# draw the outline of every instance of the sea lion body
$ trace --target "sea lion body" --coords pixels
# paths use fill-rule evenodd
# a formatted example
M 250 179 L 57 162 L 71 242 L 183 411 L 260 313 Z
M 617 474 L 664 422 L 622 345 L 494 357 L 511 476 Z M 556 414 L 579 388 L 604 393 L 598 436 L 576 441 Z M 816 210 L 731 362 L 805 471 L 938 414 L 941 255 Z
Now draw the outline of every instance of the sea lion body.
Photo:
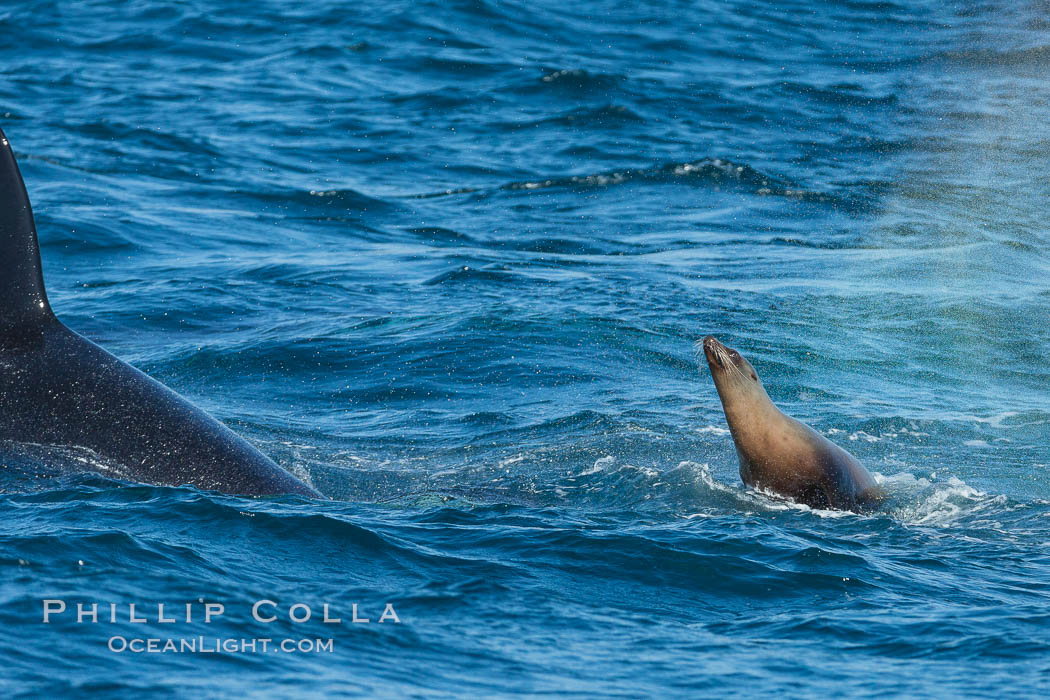
M 772 402 L 750 362 L 709 335 L 703 342 L 703 347 L 739 457 L 741 478 L 746 485 L 769 490 L 815 508 L 860 510 L 877 504 L 883 497 L 882 491 L 868 471 L 849 453 L 808 426 L 781 412 Z

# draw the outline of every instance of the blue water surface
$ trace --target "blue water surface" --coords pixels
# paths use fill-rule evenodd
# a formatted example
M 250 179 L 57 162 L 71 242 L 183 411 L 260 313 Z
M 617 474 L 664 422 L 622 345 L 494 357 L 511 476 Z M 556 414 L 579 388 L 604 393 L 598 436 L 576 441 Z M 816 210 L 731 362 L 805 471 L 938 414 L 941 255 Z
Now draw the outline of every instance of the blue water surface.
M 34 205 L 51 304 L 65 323 L 183 394 L 334 500 L 252 499 L 122 482 L 94 456 L 42 446 L 4 445 L 0 476 L 0 691 L 4 696 L 95 697 L 587 696 L 1044 697 L 1050 690 L 1050 230 L 1046 215 L 1050 193 L 1050 17 L 1042 3 L 988 2 L 494 0 L 65 2 L 33 0 L 0 5 L 0 122 L 14 146 Z M 814 511 L 743 487 L 717 395 L 693 344 L 710 332 L 751 358 L 776 403 L 857 455 L 891 494 L 883 509 L 866 515 Z M 111 638 L 333 639 L 333 649 L 314 653 L 141 653 L 109 650 Z M 195 606 L 191 622 L 159 623 L 156 605 Z M 255 600 L 274 600 L 280 618 L 261 624 L 249 614 Z M 100 622 L 76 624 L 75 603 L 100 604 Z M 70 610 L 43 625 L 43 599 L 67 600 Z M 311 621 L 291 623 L 288 607 L 310 605 Z M 202 622 L 205 603 L 226 604 L 220 619 Z M 136 602 L 149 621 L 130 623 L 127 604 Z M 389 602 L 401 621 L 377 622 Z M 323 603 L 342 624 L 321 622 Z

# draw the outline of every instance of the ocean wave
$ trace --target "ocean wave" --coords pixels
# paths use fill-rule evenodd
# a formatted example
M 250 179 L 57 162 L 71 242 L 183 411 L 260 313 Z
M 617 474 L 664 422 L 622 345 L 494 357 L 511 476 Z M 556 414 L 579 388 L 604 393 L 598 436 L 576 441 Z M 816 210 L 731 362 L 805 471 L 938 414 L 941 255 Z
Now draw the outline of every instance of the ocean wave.
M 932 55 L 927 60 L 931 62 L 941 62 L 988 68 L 1038 68 L 1050 65 L 1050 45 L 1040 45 L 1021 48 L 1007 48 L 997 47 L 993 48 L 979 47 L 957 50 L 943 51 Z
M 622 75 L 592 71 L 580 68 L 573 69 L 555 69 L 545 70 L 533 85 L 537 91 L 547 92 L 553 90 L 565 92 L 571 95 L 599 94 L 605 96 L 625 82 L 627 78 Z
M 557 176 L 510 182 L 493 189 L 472 187 L 451 188 L 441 192 L 426 193 L 412 196 L 421 199 L 477 193 L 489 196 L 499 191 L 510 192 L 561 189 L 580 191 L 630 184 L 679 184 L 714 188 L 733 187 L 759 195 L 784 197 L 815 202 L 834 202 L 837 198 L 832 194 L 807 190 L 799 187 L 784 179 L 767 175 L 747 165 L 720 158 L 706 158 L 695 161 L 667 163 L 646 168 L 628 168 L 585 175 Z
M 509 131 L 532 130 L 548 126 L 575 128 L 615 129 L 622 126 L 645 123 L 645 118 L 624 105 L 608 104 L 600 106 L 575 108 L 557 115 L 523 122 L 501 122 L 492 124 L 493 128 Z

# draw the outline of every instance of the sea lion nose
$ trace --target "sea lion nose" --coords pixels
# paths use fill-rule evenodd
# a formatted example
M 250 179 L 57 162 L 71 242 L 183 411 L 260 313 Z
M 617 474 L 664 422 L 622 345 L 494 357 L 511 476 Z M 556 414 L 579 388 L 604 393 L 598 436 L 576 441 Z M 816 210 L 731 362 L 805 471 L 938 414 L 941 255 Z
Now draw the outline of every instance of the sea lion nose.
M 709 363 L 715 364 L 719 367 L 723 367 L 723 362 L 720 354 L 718 350 L 720 343 L 713 336 L 709 335 L 703 338 L 702 344 L 705 355 Z

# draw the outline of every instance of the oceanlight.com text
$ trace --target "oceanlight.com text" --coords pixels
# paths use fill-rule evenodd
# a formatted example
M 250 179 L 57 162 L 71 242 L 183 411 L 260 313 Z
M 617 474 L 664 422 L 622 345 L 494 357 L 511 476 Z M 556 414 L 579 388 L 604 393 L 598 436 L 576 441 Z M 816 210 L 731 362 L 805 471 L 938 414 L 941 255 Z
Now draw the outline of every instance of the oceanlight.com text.
M 196 637 L 180 638 L 128 638 L 121 636 L 112 636 L 107 643 L 107 648 L 114 653 L 149 654 L 175 653 L 180 654 L 210 654 L 214 653 L 233 654 L 275 653 L 332 653 L 334 649 L 334 639 L 303 639 L 241 638 Z

